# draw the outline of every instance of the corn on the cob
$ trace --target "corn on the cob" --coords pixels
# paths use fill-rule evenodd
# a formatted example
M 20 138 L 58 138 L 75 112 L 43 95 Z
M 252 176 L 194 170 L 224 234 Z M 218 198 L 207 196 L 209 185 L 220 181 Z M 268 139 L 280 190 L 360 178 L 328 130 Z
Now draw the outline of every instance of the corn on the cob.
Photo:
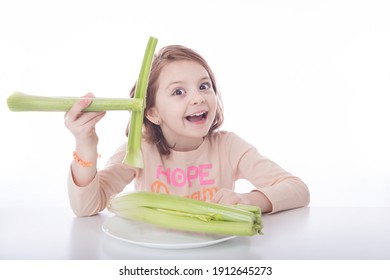
M 141 221 L 159 226 L 178 230 L 209 233 L 216 234 L 250 236 L 257 234 L 261 234 L 262 227 L 261 212 L 259 208 L 254 206 L 243 206 L 239 205 L 231 206 L 216 204 L 177 196 L 147 192 L 133 192 L 129 193 L 123 193 L 112 197 L 108 206 L 108 210 L 123 218 Z

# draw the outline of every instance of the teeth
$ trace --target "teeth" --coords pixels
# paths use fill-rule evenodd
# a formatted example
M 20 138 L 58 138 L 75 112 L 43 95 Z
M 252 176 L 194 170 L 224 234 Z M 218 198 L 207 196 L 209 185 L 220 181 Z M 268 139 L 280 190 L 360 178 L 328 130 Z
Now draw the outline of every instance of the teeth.
M 202 113 L 197 113 L 190 116 L 194 117 L 200 116 L 206 113 L 204 112 L 200 112 Z

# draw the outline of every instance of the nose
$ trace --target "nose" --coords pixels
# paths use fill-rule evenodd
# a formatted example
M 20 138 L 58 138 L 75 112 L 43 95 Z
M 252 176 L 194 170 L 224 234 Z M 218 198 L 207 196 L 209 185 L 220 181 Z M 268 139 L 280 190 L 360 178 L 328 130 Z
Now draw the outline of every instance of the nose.
M 205 102 L 205 100 L 202 94 L 198 90 L 194 92 L 194 95 L 191 101 L 192 101 L 191 103 L 195 105 L 197 104 L 201 104 L 201 103 Z

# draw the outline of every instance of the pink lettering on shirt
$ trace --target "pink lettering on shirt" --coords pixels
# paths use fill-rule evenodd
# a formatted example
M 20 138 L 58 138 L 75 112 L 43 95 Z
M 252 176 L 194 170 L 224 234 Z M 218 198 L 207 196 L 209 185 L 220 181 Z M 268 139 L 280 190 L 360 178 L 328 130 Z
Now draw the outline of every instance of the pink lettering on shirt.
M 167 168 L 167 171 L 163 171 L 162 167 L 160 164 L 157 168 L 156 178 L 159 179 L 160 179 L 160 175 L 165 175 L 167 183 L 170 184 L 170 168 Z
M 210 185 L 214 184 L 214 180 L 213 179 L 209 180 L 205 180 L 205 178 L 209 176 L 209 172 L 204 169 L 210 169 L 212 168 L 212 164 L 202 164 L 204 165 L 200 165 L 198 169 L 199 171 L 199 176 L 200 184 L 203 185 Z
M 187 170 L 188 186 L 191 187 L 191 182 L 197 178 L 198 176 L 198 168 L 195 166 L 189 166 Z
M 179 168 L 176 168 L 172 173 L 171 178 L 172 184 L 177 187 L 182 187 L 186 185 L 186 176 L 183 170 Z
M 172 185 L 176 187 L 182 187 L 186 186 L 191 187 L 198 180 L 200 186 L 210 185 L 214 185 L 214 179 L 208 179 L 210 175 L 209 173 L 212 168 L 212 164 L 202 164 L 198 166 L 191 166 L 187 167 L 187 171 L 180 168 L 177 168 L 172 171 L 168 167 L 165 171 L 160 164 L 157 168 L 156 175 L 156 179 L 163 181 L 164 176 L 168 185 Z

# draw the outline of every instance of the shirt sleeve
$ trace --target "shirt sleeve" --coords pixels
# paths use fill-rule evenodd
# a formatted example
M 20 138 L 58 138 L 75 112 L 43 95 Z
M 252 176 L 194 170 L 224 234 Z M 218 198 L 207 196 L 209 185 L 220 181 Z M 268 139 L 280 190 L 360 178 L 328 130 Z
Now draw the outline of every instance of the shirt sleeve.
M 260 154 L 257 149 L 236 135 L 232 133 L 228 142 L 228 146 L 230 146 L 230 161 L 232 165 L 232 169 L 235 170 L 235 179 L 245 179 L 252 183 L 256 189 L 264 194 L 270 201 L 272 205 L 272 213 L 308 205 L 310 200 L 310 193 L 305 183 L 299 178 L 291 174 L 282 168 L 277 164 L 268 158 Z
M 69 171 L 68 178 L 68 192 L 70 204 L 73 211 L 77 216 L 90 216 L 98 213 L 106 208 L 111 196 L 121 192 L 134 178 L 136 176 L 137 170 L 122 163 L 126 150 L 123 144 L 108 161 L 104 169 L 98 171 L 93 180 L 86 186 L 80 187 L 75 184 L 71 171 Z

